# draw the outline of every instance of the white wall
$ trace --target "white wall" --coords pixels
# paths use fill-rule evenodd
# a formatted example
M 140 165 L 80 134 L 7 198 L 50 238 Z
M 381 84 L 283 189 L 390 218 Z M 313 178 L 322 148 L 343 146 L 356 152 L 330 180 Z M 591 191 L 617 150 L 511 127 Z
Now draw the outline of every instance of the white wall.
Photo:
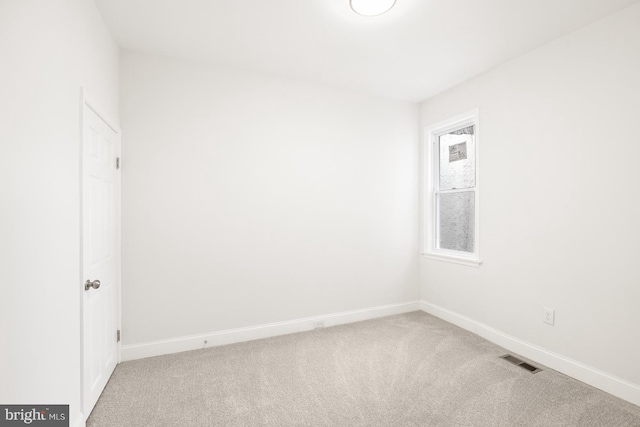
M 640 237 L 640 201 L 638 197 L 640 146 L 638 120 L 640 113 L 640 4 L 568 35 L 421 104 L 421 126 L 426 126 L 476 107 L 480 108 L 481 205 L 480 236 L 482 265 L 479 269 L 426 259 L 421 260 L 421 291 L 426 301 L 533 344 L 635 384 L 640 385 L 640 341 L 638 331 L 640 324 L 640 271 L 637 267 Z M 542 324 L 542 306 L 556 309 L 556 326 Z
M 418 104 L 385 100 L 321 87 L 215 67 L 125 52 L 121 57 L 121 108 L 123 143 L 123 342 L 128 345 L 383 305 L 417 300 L 418 246 Z
M 0 139 L 2 166 L 0 170 L 0 290 L 0 402 L 19 404 L 71 404 L 71 425 L 83 422 L 80 418 L 80 278 L 79 195 L 81 86 L 87 86 L 95 98 L 113 118 L 118 118 L 118 50 L 92 2 L 84 0 L 37 1 L 33 0 L 3 0 L 0 5 Z

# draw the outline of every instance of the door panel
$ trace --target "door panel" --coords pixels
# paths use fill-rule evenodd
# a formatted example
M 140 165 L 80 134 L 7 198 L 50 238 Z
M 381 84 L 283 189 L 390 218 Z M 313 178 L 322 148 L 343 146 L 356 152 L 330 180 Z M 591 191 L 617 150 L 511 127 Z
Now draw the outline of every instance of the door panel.
M 99 287 L 90 286 L 87 290 L 83 284 L 83 412 L 87 417 L 90 413 L 114 370 L 117 362 L 117 342 L 116 338 L 118 317 L 117 259 L 117 202 L 115 157 L 119 136 L 95 113 L 87 105 L 83 105 L 83 147 L 82 186 L 83 204 L 82 208 L 83 236 L 83 282 L 99 280 Z

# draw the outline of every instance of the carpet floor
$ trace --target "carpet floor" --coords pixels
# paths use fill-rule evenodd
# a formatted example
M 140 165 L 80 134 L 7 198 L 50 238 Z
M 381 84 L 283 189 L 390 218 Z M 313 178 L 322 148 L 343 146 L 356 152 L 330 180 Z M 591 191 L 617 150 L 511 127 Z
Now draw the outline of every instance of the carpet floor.
M 640 408 L 550 369 L 533 374 L 500 358 L 507 351 L 477 336 L 423 312 L 404 314 L 284 336 L 121 363 L 117 368 L 87 422 L 87 427 L 166 426 L 194 427 L 219 426 L 533 426 L 640 426 Z

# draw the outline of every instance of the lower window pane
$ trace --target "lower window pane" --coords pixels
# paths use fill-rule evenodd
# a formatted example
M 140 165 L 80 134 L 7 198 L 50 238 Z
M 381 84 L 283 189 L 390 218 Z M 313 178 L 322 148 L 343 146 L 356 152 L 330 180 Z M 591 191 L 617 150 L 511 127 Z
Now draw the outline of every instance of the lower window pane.
M 437 214 L 438 219 L 437 230 L 437 241 L 438 249 L 444 249 L 472 253 L 474 252 L 474 240 L 475 232 L 474 228 L 475 216 L 475 195 L 473 191 L 463 192 L 437 194 Z

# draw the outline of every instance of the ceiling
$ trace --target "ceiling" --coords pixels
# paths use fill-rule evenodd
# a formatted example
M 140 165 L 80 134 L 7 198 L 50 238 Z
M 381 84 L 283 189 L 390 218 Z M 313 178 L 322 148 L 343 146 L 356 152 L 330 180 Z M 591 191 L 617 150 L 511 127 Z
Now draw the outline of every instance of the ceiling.
M 363 17 L 351 11 L 348 0 L 95 0 L 115 39 L 122 48 L 209 63 L 286 78 L 343 88 L 389 98 L 420 101 L 598 19 L 613 13 L 640 0 L 399 0 L 389 13 L 376 17 Z

